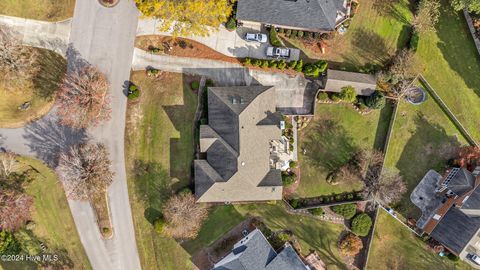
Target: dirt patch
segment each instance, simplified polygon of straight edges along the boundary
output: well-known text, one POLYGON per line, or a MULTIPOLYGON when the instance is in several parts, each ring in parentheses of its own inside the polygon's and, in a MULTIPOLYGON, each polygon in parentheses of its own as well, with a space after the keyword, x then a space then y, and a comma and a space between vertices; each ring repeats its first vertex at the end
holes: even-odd
POLYGON ((156 35, 148 35, 137 37, 134 46, 143 50, 152 52, 157 50, 157 53, 183 57, 189 57, 216 60, 240 64, 242 63, 236 58, 227 56, 218 52, 211 48, 198 42, 188 39, 168 36, 156 35))

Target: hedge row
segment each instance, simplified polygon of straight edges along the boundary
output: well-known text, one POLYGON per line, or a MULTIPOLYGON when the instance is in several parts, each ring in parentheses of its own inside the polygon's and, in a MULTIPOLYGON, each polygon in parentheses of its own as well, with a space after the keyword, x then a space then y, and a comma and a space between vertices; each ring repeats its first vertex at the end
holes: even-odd
POLYGON ((298 72, 303 72, 306 76, 314 78, 318 77, 324 73, 328 67, 328 63, 324 60, 320 60, 312 63, 303 64, 303 60, 296 61, 296 60, 287 63, 284 59, 280 60, 257 59, 245 58, 243 63, 248 66, 249 65, 255 66, 263 68, 274 68, 282 70, 288 69, 297 71, 298 72))

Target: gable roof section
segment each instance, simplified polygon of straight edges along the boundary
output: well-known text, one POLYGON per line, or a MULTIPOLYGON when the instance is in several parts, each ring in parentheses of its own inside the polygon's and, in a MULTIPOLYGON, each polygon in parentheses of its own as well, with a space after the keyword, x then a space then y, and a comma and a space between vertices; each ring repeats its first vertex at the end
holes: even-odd
POLYGON ((225 257, 214 266, 213 270, 294 270, 306 270, 308 269, 303 263, 298 255, 290 245, 287 245, 278 255, 268 242, 260 230, 256 229, 235 244, 232 252, 225 257))
POLYGON ((340 92, 344 86, 350 86, 354 87, 358 95, 371 95, 375 90, 377 81, 375 76, 371 74, 368 74, 352 72, 328 69, 327 74, 327 80, 324 89, 331 92, 340 92))
POLYGON ((337 11, 343 4, 343 0, 260 0, 239 0, 237 10, 236 18, 239 20, 250 21, 268 24, 306 29, 310 29, 316 31, 331 31, 335 29, 336 23, 337 11))
POLYGON ((477 186, 473 192, 469 196, 466 201, 465 201, 461 207, 461 209, 472 210, 480 210, 480 188, 477 186))
POLYGON ((480 227, 480 217, 470 217, 464 214, 462 211, 455 207, 452 207, 441 220, 432 232, 431 235, 434 239, 438 241, 454 252, 458 255, 465 247, 479 229, 480 227))
POLYGON ((475 186, 475 178, 472 174, 471 172, 464 168, 460 168, 459 170, 456 170, 456 173, 452 176, 447 176, 447 179, 451 177, 450 181, 447 183, 447 187, 453 192, 457 195, 460 196, 464 195, 465 193, 472 190, 475 186))

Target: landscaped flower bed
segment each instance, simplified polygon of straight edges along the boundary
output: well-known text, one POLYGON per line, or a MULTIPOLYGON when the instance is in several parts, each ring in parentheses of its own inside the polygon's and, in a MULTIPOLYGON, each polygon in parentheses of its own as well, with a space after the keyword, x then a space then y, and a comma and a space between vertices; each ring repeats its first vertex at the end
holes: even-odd
POLYGON ((316 197, 308 198, 295 198, 288 201, 291 207, 295 209, 300 209, 302 208, 326 206, 331 205, 336 203, 349 202, 360 201, 364 199, 362 195, 362 191, 356 191, 352 192, 347 192, 338 194, 324 195, 316 197))

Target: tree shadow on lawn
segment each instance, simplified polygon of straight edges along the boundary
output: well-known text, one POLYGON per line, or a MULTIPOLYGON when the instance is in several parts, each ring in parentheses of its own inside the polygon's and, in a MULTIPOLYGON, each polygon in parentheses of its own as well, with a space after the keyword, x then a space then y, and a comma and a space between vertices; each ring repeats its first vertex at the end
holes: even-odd
POLYGON ((440 40, 437 44, 437 46, 441 51, 444 58, 449 65, 451 69, 455 71, 458 75, 458 77, 462 78, 466 85, 470 88, 480 97, 480 57, 477 51, 467 24, 463 15, 463 14, 455 12, 448 4, 442 8, 441 16, 436 26, 438 36, 440 40), (463 34, 467 36, 467 43, 465 39, 454 37, 463 34))
POLYGON ((456 136, 449 136, 443 127, 438 124, 430 122, 424 115, 418 113, 414 120, 416 126, 416 130, 407 142, 404 147, 399 160, 396 165, 399 170, 401 175, 406 183, 408 189, 403 198, 396 208, 402 215, 408 218, 411 217, 415 218, 421 212, 410 202, 410 194, 428 170, 433 169, 441 173, 447 168, 447 164, 449 159, 453 158, 458 149, 461 145, 456 136))
POLYGON ((183 75, 183 100, 184 104, 178 105, 173 105, 161 106, 175 128, 180 134, 179 138, 170 138, 170 177, 179 179, 179 182, 174 185, 173 190, 179 189, 188 185, 193 187, 192 179, 192 164, 194 157, 194 149, 195 144, 194 139, 194 127, 195 109, 197 105, 197 96, 190 87, 190 83, 193 81, 199 81, 199 78, 186 75, 183 75))
POLYGON ((67 64, 65 59, 56 53, 52 51, 48 50, 41 50, 38 62, 39 70, 32 80, 34 89, 36 95, 43 98, 47 100, 51 100, 55 95, 60 86, 66 72, 67 68, 67 64))
POLYGON ((136 160, 134 164, 134 173, 135 171, 134 179, 135 191, 139 199, 142 201, 145 208, 144 217, 152 224, 163 215, 161 213, 163 204, 168 200, 172 192, 170 185, 170 177, 167 171, 157 162, 148 162, 141 160, 136 160))
POLYGON ((328 119, 321 119, 315 122, 305 135, 304 143, 302 148, 305 149, 307 161, 311 166, 329 173, 336 170, 347 163, 358 149, 353 143, 353 139, 347 134, 345 129, 334 120, 328 119))
MULTIPOLYGON (((371 30, 362 28, 356 30, 351 34, 353 35, 351 39, 353 49, 359 57, 363 58, 365 63, 376 64, 384 64, 391 59, 390 52, 388 46, 383 38, 379 35, 371 30)), ((347 61, 346 62, 355 65, 355 63, 360 64, 351 56, 344 56, 347 61)))
POLYGON ((387 99, 386 105, 381 110, 374 141, 374 148, 383 151, 388 133, 388 131, 390 124, 395 104, 387 99))

